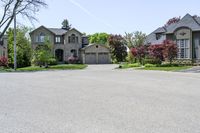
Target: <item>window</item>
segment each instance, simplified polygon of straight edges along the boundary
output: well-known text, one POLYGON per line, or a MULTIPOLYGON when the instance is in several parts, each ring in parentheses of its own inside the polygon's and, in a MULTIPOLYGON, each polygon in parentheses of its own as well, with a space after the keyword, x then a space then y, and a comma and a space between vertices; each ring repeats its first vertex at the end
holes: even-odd
POLYGON ((36 42, 37 42, 41 43, 45 41, 45 34, 44 33, 40 33, 39 36, 36 37, 36 42))
POLYGON ((72 34, 72 35, 68 37, 68 43, 78 43, 78 37, 74 34, 72 34))
POLYGON ((77 51, 74 49, 72 49, 71 52, 71 56, 76 57, 77 57, 77 51))
POLYGON ((55 39, 56 44, 57 43, 61 43, 61 37, 60 36, 56 36, 55 39))
POLYGON ((178 58, 181 59, 189 59, 190 57, 190 46, 189 39, 179 39, 181 40, 177 40, 178 50, 179 48, 178 54, 178 58))
POLYGON ((162 34, 161 33, 157 33, 156 36, 156 40, 159 40, 162 36, 162 34))

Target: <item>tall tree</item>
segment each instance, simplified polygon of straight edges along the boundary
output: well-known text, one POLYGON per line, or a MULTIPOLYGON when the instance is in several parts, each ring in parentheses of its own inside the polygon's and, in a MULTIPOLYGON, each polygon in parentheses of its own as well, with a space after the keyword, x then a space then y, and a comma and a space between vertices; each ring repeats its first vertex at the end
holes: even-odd
POLYGON ((110 48, 111 48, 112 56, 117 62, 122 62, 126 60, 127 52, 127 48, 125 44, 124 38, 120 35, 110 35, 109 39, 108 40, 110 48))
MULTIPOLYGON (((31 64, 31 58, 32 54, 30 53, 32 53, 30 41, 28 37, 27 38, 27 33, 30 31, 29 28, 25 27, 17 27, 17 34, 16 38, 17 42, 16 44, 17 48, 17 66, 19 67, 23 67, 30 66, 31 64)), ((14 35, 13 37, 14 30, 13 28, 9 28, 8 32, 7 30, 8 40, 8 57, 9 63, 12 67, 14 63, 14 49, 13 45, 14 35)))
POLYGON ((125 31, 125 35, 124 38, 127 46, 130 48, 134 46, 134 33, 126 33, 125 31))
POLYGON ((89 35, 89 42, 92 43, 103 44, 107 44, 108 42, 109 34, 105 33, 94 33, 96 34, 89 35))
POLYGON ((146 34, 141 32, 142 31, 137 31, 135 32, 134 33, 134 39, 133 43, 134 47, 140 46, 145 44, 144 43, 144 42, 146 38, 146 34))
POLYGON ((68 20, 66 19, 64 19, 62 23, 62 28, 67 30, 71 29, 71 25, 70 25, 68 20))
POLYGON ((3 14, 0 18, 0 29, 2 29, 2 32, 0 34, 0 39, 4 35, 7 30, 12 22, 16 14, 17 15, 22 15, 22 16, 27 18, 32 22, 33 20, 37 20, 34 16, 34 14, 38 12, 41 7, 46 7, 47 5, 44 0, 0 0, 0 5, 3 10, 2 14, 3 14))

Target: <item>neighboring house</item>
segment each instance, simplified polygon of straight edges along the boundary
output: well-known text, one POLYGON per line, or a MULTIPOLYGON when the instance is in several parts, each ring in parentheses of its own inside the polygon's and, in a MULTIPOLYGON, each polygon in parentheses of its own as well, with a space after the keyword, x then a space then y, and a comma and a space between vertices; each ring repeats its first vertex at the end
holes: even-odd
POLYGON ((1 38, 0 41, 0 57, 4 56, 2 57, 8 57, 7 52, 7 36, 3 36, 2 40, 1 38))
POLYGON ((151 45, 155 44, 159 44, 163 42, 163 41, 167 39, 175 41, 177 45, 179 50, 177 58, 183 60, 192 60, 196 62, 200 62, 200 17, 194 16, 189 15, 191 14, 186 14, 179 22, 171 24, 172 25, 161 27, 157 29, 153 32, 147 36, 147 38, 145 42, 145 44, 149 44, 151 45))
MULTIPOLYGON (((94 61, 93 56, 87 56, 84 55, 85 51, 83 50, 87 49, 88 44, 89 44, 87 36, 83 35, 81 32, 74 28, 68 30, 64 28, 47 28, 44 26, 40 26, 40 27, 36 29, 30 33, 31 38, 32 48, 35 49, 38 45, 42 45, 45 41, 45 39, 48 39, 53 45, 53 53, 56 58, 59 62, 67 62, 69 57, 73 56, 78 58, 82 63, 93 64, 101 64, 99 63, 107 64, 111 62, 110 59, 110 55, 105 56, 107 57, 101 56, 97 57, 102 59, 99 60, 106 60, 104 61, 94 61), (93 61, 88 61, 88 60, 92 60, 93 61), (86 63, 85 61, 86 59, 86 63)), ((107 51, 105 53, 105 49, 101 49, 98 52, 99 53, 105 54, 107 51)), ((95 50, 90 52, 92 53, 97 53, 97 51, 94 49, 95 50)), ((100 48, 102 47, 98 45, 100 48)))

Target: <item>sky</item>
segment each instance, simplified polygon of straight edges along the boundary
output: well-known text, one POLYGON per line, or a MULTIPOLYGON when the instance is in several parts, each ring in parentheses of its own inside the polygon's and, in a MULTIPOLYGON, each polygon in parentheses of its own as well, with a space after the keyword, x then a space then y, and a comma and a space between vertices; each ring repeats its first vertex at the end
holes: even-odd
MULTIPOLYGON (((47 8, 43 8, 35 15, 39 22, 34 22, 35 29, 41 25, 51 28, 60 28, 61 24, 64 19, 68 19, 72 26, 80 31, 88 34, 92 34, 98 32, 105 32, 111 34, 123 34, 126 32, 130 32, 141 31, 148 34, 157 28, 164 25, 169 18, 182 16, 182 17, 188 13, 192 15, 200 15, 200 0, 139 0, 46 0, 48 6, 47 8)), ((33 26, 25 19, 18 18, 18 22, 29 26, 33 26)))

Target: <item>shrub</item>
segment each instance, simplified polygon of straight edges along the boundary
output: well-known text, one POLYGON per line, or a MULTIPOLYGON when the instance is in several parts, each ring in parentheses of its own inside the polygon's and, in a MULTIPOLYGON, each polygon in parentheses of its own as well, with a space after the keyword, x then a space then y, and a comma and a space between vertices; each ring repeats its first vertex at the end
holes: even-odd
POLYGON ((8 67, 8 59, 5 57, 0 57, 0 66, 4 67, 8 67))
POLYGON ((156 65, 154 64, 145 64, 145 67, 156 67, 156 65))
POLYGON ((142 66, 138 63, 133 63, 135 64, 128 64, 128 67, 138 67, 142 66))
POLYGON ((163 61, 164 61, 163 51, 164 49, 164 45, 160 44, 156 45, 153 45, 149 46, 148 50, 149 54, 153 59, 158 60, 158 63, 161 64, 162 62, 163 61))
POLYGON ((49 61, 48 65, 57 65, 58 63, 56 59, 54 58, 50 58, 49 61))
POLYGON ((141 64, 145 63, 144 62, 144 59, 146 56, 148 52, 147 51, 147 47, 143 45, 135 48, 131 48, 131 52, 133 56, 133 57, 137 58, 137 59, 140 63, 141 64))
POLYGON ((127 58, 126 56, 126 61, 130 63, 136 63, 136 58, 130 53, 132 52, 129 52, 127 58))
POLYGON ((78 61, 78 57, 71 56, 67 59, 69 64, 74 64, 78 63, 79 59, 78 61))
POLYGON ((144 59, 144 64, 160 64, 160 61, 157 59, 148 57, 144 59))

